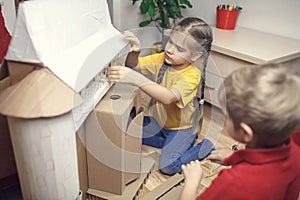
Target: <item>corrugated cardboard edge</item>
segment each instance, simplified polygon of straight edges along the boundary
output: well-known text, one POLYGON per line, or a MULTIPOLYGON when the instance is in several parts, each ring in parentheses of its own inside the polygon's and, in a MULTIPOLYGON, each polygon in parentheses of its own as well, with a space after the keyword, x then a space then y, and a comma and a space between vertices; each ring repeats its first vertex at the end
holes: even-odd
POLYGON ((4 79, 0 80, 0 92, 5 89, 9 87, 10 85, 10 77, 5 77, 4 79))
POLYGON ((183 174, 175 174, 169 178, 163 183, 145 195, 142 199, 143 200, 152 200, 157 199, 168 193, 173 188, 179 184, 184 180, 184 178, 183 174))
POLYGON ((182 191, 182 187, 183 186, 179 185, 174 187, 173 188, 161 197, 160 196, 159 200, 174 200, 179 199, 182 191))
POLYGON ((44 68, 44 66, 40 64, 32 63, 27 63, 11 61, 7 61, 7 66, 10 78, 11 84, 12 85, 13 85, 25 78, 28 74, 35 70, 39 69, 44 68))
POLYGON ((9 74, 8 73, 8 69, 6 60, 3 60, 1 64, 0 62, 0 80, 1 80, 8 76, 9 74))
MULTIPOLYGON (((146 158, 142 158, 142 171, 145 172, 141 174, 139 178, 126 186, 122 194, 123 195, 118 195, 110 193, 92 189, 88 189, 87 193, 95 197, 99 197, 100 199, 115 200, 133 199, 137 196, 139 192, 142 188, 153 169, 154 167, 154 162, 152 159, 146 158)), ((96 199, 92 197, 91 197, 91 199, 96 199)))
POLYGON ((43 69, 35 70, 29 74, 23 79, 19 82, 3 91, 0 95, 0 113, 8 116, 22 118, 29 118, 52 117, 61 115, 66 113, 70 111, 82 103, 82 100, 79 94, 76 93, 46 68, 41 68, 43 69))

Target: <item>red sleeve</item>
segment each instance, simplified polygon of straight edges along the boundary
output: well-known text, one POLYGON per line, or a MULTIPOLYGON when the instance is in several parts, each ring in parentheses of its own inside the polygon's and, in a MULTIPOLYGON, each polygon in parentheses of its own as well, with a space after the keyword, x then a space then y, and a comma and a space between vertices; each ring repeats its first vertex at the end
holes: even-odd
POLYGON ((226 197, 226 199, 238 199, 239 197, 243 198, 244 193, 241 193, 243 190, 241 182, 241 178, 236 173, 232 173, 232 170, 224 169, 219 173, 218 177, 213 180, 211 184, 201 195, 197 197, 197 200, 221 199, 225 199, 223 198, 226 197))

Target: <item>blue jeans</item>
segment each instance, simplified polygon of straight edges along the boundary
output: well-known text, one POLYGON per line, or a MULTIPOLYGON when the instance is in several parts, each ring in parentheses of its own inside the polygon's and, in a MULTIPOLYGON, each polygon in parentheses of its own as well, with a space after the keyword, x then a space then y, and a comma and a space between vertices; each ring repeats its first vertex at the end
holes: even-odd
POLYGON ((143 136, 142 143, 146 145, 152 146, 158 148, 162 148, 159 165, 160 170, 164 173, 170 175, 181 172, 181 165, 186 164, 193 160, 202 159, 208 155, 214 148, 213 144, 208 140, 204 138, 204 143, 202 142, 195 146, 193 146, 197 138, 197 136, 192 128, 179 130, 171 130, 165 129, 160 127, 154 118, 145 115, 143 126, 143 136))

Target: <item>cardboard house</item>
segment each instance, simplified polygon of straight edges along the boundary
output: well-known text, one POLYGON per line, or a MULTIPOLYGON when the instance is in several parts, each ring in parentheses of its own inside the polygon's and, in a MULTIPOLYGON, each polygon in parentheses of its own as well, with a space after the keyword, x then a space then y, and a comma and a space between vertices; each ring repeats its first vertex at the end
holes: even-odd
MULTIPOLYGON (((0 189, 12 186, 18 184, 18 180, 17 171, 10 138, 8 126, 7 119, 6 117, 0 114, 0 189)), ((13 9, 9 9, 3 3, 3 1, 0 1, 0 92, 6 88, 9 87, 10 83, 9 76, 8 78, 7 64, 4 60, 4 57, 7 51, 11 38, 11 36, 8 30, 8 24, 5 19, 6 18, 5 14, 4 10, 9 11, 12 16, 14 17, 14 2, 12 7, 13 9)))
POLYGON ((6 57, 11 85, 0 93, 0 114, 7 116, 9 127, 23 198, 28 199, 81 199, 81 189, 90 188, 121 194, 124 189, 125 185, 139 178, 141 167, 140 163, 141 127, 143 111, 140 107, 136 97, 137 93, 135 88, 124 86, 120 87, 114 86, 108 83, 103 72, 115 58, 121 54, 127 44, 122 35, 111 24, 106 0, 92 0, 88 1, 80 0, 67 1, 53 0, 42 0, 40 1, 23 1, 19 6, 16 27, 6 57), (109 151, 104 147, 108 143, 112 144, 118 151, 109 151), (103 151, 112 163, 106 163, 104 158, 97 158, 103 151), (87 156, 87 162, 82 162, 78 167, 78 160, 82 161, 86 159, 78 156, 87 156), (107 178, 112 178, 111 184, 107 184, 107 178), (78 152, 79 143, 83 145, 78 152), (76 137, 82 140, 76 143, 76 137), (112 95, 107 91, 115 91, 112 95))

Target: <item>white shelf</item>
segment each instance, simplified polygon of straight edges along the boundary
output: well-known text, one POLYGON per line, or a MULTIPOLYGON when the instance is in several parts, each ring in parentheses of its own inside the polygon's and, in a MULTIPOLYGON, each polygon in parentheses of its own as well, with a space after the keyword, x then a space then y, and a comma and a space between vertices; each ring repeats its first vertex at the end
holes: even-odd
POLYGON ((237 27, 233 30, 225 30, 212 27, 214 37, 213 41, 212 50, 232 57, 256 64, 261 64, 273 62, 274 63, 279 63, 294 59, 300 57, 300 40, 293 39, 271 34, 249 29, 240 27, 237 27))

